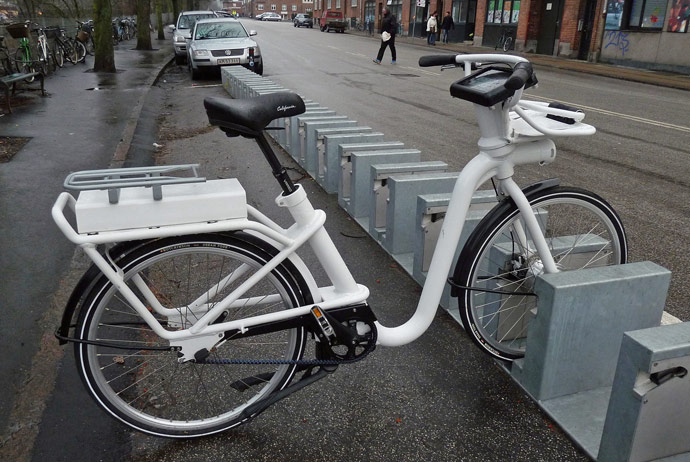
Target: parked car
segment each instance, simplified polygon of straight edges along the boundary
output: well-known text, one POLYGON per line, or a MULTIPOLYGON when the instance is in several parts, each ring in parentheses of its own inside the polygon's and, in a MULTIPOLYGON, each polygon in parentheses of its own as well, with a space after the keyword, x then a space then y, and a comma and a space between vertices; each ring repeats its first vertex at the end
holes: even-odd
POLYGON ((282 19, 281 15, 271 12, 267 12, 269 13, 264 13, 261 19, 263 21, 281 21, 282 19))
POLYGON ((263 13, 257 14, 255 17, 255 19, 260 20, 264 17, 263 16, 267 14, 267 12, 265 12, 263 13))
POLYGON ((258 34, 253 30, 247 31, 239 20, 232 18, 215 18, 196 21, 188 48, 188 66, 192 79, 197 79, 203 70, 219 68, 228 65, 242 65, 260 75, 263 75, 263 62, 259 45, 250 37, 258 34))
POLYGON ((306 27, 313 28, 313 20, 311 16, 304 14, 297 14, 293 20, 293 23, 294 27, 306 27))
POLYGON ((327 32, 334 30, 337 32, 344 33, 346 25, 342 12, 338 11, 324 11, 320 20, 320 30, 327 32))
POLYGON ((196 21, 200 19, 215 18, 216 14, 212 11, 184 11, 179 14, 176 24, 172 27, 173 31, 173 42, 175 53, 175 60, 176 64, 184 64, 187 56, 187 43, 190 38, 192 29, 196 21))

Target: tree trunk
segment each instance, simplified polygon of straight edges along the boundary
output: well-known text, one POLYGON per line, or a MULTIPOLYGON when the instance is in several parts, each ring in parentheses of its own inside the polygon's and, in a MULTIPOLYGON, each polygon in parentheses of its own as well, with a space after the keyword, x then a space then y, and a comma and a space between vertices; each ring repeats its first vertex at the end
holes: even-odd
POLYGON ((152 45, 150 27, 150 19, 151 9, 150 0, 137 0, 137 43, 136 50, 152 50, 152 45))
POLYGON ((95 28, 94 35, 95 55, 93 71, 97 72, 116 72, 114 57, 112 23, 112 9, 111 0, 94 0, 94 24, 95 28))
POLYGON ((157 36, 158 40, 165 40, 164 31, 164 26, 162 16, 162 4, 163 0, 156 0, 156 19, 158 26, 158 34, 157 36))
POLYGON ((173 16, 173 21, 175 25, 177 25, 176 23, 178 18, 179 12, 179 0, 172 0, 173 16))

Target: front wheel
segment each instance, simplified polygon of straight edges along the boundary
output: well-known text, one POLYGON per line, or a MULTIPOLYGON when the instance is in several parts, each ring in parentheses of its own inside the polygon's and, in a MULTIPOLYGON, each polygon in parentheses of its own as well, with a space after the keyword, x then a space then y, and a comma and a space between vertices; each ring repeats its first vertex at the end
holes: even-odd
MULTIPOLYGON (((16 51, 15 56, 15 60, 17 68, 18 73, 29 74, 35 72, 34 64, 31 58, 29 48, 20 47, 16 51)), ((28 83, 32 83, 35 79, 35 75, 24 79, 28 83)))
POLYGON ((87 54, 85 44, 80 41, 75 39, 74 44, 76 52, 77 58, 77 62, 80 62, 85 63, 85 59, 86 55, 87 54))
MULTIPOLYGON (((300 327, 233 339, 227 336, 213 348, 208 359, 218 363, 179 362, 177 352, 153 349, 170 346, 168 342, 157 335, 112 283, 103 277, 92 286, 82 305, 75 334, 83 340, 98 340, 99 344, 75 344, 76 364, 87 389, 106 411, 129 426, 152 435, 190 438, 224 431, 247 420, 241 411, 284 387, 292 380, 298 366, 289 362, 301 359, 305 350, 306 330, 300 327), (113 344, 124 346, 128 349, 114 348, 113 344)), ((188 328, 264 265, 279 250, 242 232, 167 238, 151 241, 127 253, 116 262, 124 273, 124 280, 166 331, 178 331, 188 328), (160 308, 168 309, 168 313, 159 313, 160 308)), ((285 261, 239 297, 213 323, 272 313, 309 303, 313 300, 304 279, 292 264, 285 261)))
MULTIPOLYGON (((463 324, 473 341, 481 348, 498 359, 513 360, 524 356, 529 323, 537 311, 536 297, 533 292, 536 277, 544 272, 541 258, 536 252, 531 235, 525 226, 523 217, 511 199, 503 201, 488 213, 470 236, 459 257, 453 278, 463 324)), ((625 231, 619 217, 610 205, 597 195, 581 189, 557 186, 527 194, 527 198, 538 221, 559 271, 563 271, 622 264, 627 262, 627 247, 625 231)))

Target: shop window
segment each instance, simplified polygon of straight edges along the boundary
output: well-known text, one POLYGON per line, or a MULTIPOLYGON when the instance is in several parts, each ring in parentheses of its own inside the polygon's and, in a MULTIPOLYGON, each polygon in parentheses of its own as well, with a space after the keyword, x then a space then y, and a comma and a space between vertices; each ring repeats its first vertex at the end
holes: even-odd
POLYGON ((489 0, 487 8, 487 23, 500 24, 500 23, 507 24, 513 24, 518 22, 520 6, 520 0, 489 0))
POLYGON ((690 0, 674 0, 669 13, 668 32, 680 32, 685 33, 688 29, 688 24, 690 21, 690 0))
POLYGON ((607 13, 605 26, 606 30, 632 29, 661 30, 665 20, 667 5, 667 0, 608 0, 607 5, 607 13))

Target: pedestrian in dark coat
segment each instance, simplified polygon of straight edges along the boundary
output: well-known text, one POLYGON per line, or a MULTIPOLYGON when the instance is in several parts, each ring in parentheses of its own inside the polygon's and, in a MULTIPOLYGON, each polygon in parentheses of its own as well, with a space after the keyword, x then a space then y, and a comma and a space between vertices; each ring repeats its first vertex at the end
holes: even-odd
POLYGON ((390 47, 392 58, 392 64, 396 64, 396 57, 395 38, 397 30, 397 21, 395 16, 390 14, 390 12, 386 7, 383 11, 383 18, 381 30, 382 34, 380 49, 379 49, 377 57, 372 61, 375 63, 380 65, 384 54, 386 47, 390 47))
POLYGON ((447 12, 443 19, 441 26, 442 32, 442 43, 448 43, 448 36, 449 30, 454 29, 454 23, 449 11, 447 12))

